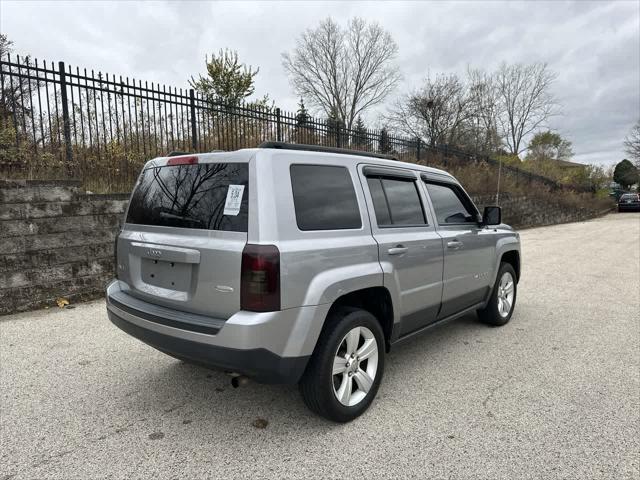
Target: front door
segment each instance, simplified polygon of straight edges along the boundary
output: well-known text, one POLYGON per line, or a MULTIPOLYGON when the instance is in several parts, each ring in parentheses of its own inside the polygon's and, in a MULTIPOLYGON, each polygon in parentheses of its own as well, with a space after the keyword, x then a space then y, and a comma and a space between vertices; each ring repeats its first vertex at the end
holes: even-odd
POLYGON ((492 230, 481 227, 477 210, 469 198, 459 185, 452 183, 427 181, 426 186, 438 223, 438 232, 443 239, 444 253, 444 266, 442 304, 438 318, 443 318, 482 302, 487 296, 491 287, 490 281, 495 257, 495 241, 492 230))
POLYGON ((412 332, 436 320, 442 294, 443 249, 442 240, 429 220, 428 210, 424 207, 426 199, 418 185, 419 180, 416 174, 411 170, 371 168, 364 167, 362 178, 371 219, 373 235, 378 244, 380 262, 384 272, 384 282, 388 289, 398 295, 393 304, 401 318, 398 331, 394 331, 394 336, 402 336, 412 332))

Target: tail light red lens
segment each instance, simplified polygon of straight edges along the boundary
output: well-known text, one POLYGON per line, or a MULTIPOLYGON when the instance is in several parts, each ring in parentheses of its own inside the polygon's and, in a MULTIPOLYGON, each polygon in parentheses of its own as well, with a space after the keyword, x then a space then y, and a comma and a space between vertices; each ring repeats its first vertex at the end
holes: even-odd
POLYGON ((261 312, 274 311, 280 310, 280 256, 278 248, 273 245, 267 245, 247 244, 243 250, 242 255, 240 301, 242 310, 261 312))

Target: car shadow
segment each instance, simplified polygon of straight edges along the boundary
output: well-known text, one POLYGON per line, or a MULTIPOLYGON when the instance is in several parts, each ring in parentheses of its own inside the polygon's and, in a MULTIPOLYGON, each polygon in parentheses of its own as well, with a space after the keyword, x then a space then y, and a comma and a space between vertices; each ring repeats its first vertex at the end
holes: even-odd
MULTIPOLYGON (((147 418, 151 416, 160 417, 163 423, 172 423, 200 427, 202 433, 214 430, 231 432, 264 427, 262 420, 266 420, 269 434, 286 436, 292 425, 297 430, 308 428, 316 433, 344 427, 327 421, 309 412, 303 403, 296 385, 269 385, 250 382, 236 389, 231 386, 230 377, 223 372, 181 362, 158 352, 158 365, 150 372, 141 372, 132 366, 132 382, 137 382, 136 376, 144 375, 143 388, 136 389, 135 394, 127 394, 126 407, 131 414, 147 418)), ((479 322, 475 313, 444 324, 435 326, 424 333, 408 340, 391 351, 386 360, 385 377, 378 395, 393 403, 395 395, 402 396, 402 382, 393 378, 398 374, 416 376, 416 381, 428 382, 428 378, 419 374, 420 370, 428 368, 435 358, 450 353, 460 342, 469 342, 487 327, 479 322)), ((363 417, 384 414, 372 407, 363 417)))

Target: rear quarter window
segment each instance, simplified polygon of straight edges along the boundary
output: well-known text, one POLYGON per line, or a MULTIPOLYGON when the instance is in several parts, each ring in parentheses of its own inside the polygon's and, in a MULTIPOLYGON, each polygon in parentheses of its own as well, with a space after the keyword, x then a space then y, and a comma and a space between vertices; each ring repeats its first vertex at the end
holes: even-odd
POLYGON ((346 167, 319 165, 303 165, 299 164, 290 166, 290 173, 297 226, 302 231, 317 230, 358 229, 362 226, 360 213, 354 187, 350 173, 346 167))
POLYGON ((248 201, 249 191, 247 163, 201 163, 203 164, 153 167, 144 170, 132 195, 126 221, 132 224, 213 230, 247 232, 248 220, 248 201), (239 208, 231 197, 239 201, 239 208))

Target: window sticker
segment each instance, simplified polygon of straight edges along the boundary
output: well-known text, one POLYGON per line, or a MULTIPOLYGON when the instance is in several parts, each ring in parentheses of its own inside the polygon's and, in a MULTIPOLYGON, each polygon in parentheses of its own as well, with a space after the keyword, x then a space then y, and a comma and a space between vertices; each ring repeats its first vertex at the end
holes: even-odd
POLYGON ((223 215, 237 216, 239 213, 243 196, 245 185, 229 185, 227 193, 226 199, 223 215))

